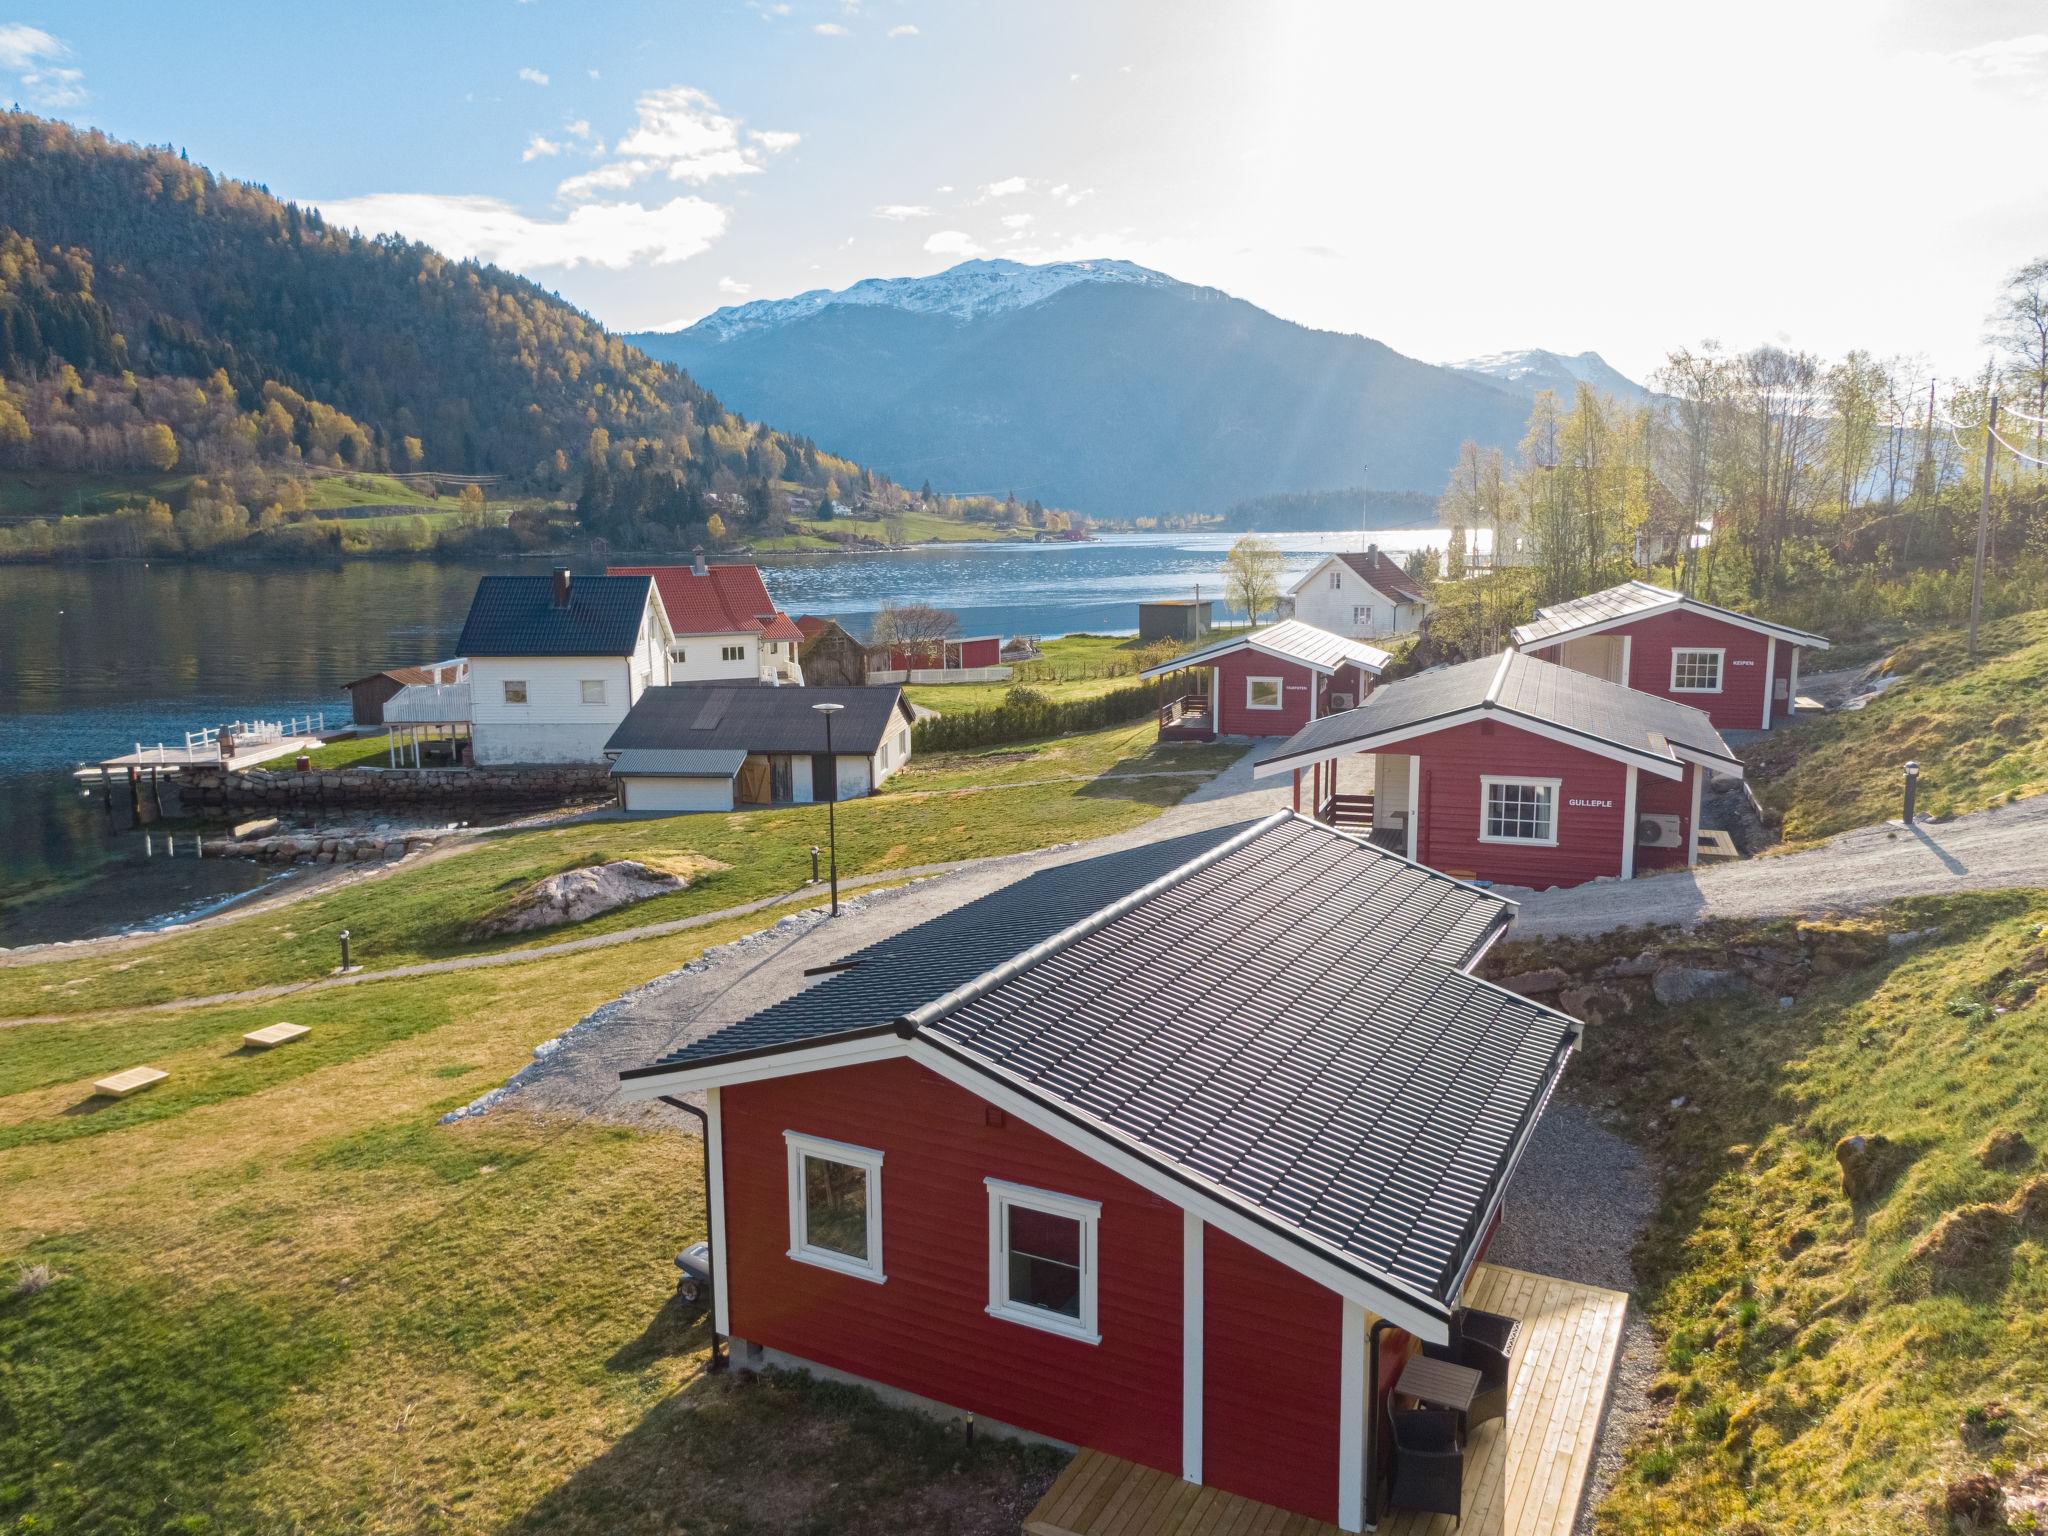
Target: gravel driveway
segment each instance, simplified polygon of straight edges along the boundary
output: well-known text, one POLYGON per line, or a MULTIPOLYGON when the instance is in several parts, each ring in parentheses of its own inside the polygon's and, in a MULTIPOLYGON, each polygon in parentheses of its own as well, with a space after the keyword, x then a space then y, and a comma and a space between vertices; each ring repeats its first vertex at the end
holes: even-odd
POLYGON ((1501 888, 1522 905, 1513 929, 1514 938, 1591 934, 1629 925, 1690 926, 1703 919, 1825 914, 1870 906, 1904 896, 2048 884, 2048 795, 1934 824, 1886 824, 1850 832, 1803 852, 1621 881, 1601 881, 1567 890, 1535 892, 1501 888))

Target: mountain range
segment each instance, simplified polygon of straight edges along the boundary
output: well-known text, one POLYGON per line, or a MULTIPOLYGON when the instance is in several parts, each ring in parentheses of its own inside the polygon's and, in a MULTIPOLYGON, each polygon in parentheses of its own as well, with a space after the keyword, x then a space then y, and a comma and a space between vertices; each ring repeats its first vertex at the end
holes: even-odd
POLYGON ((1421 362, 1367 337, 1304 328, 1233 296, 1121 260, 1041 264, 976 259, 928 277, 881 279, 723 308, 685 329, 627 337, 650 355, 679 365, 738 409, 804 434, 905 484, 1023 496, 1105 517, 1219 511, 1248 497, 1361 485, 1392 491, 1438 492, 1463 440, 1513 447, 1538 388, 1571 389, 1580 379, 1622 396, 1641 391, 1593 353, 1511 352, 1454 367, 1421 362))

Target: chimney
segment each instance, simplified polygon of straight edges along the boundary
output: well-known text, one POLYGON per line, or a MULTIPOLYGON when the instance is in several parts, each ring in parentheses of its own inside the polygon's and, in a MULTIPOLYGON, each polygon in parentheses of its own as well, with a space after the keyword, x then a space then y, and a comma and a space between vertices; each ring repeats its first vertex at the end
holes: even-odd
POLYGON ((701 577, 708 575, 708 570, 702 545, 694 546, 693 553, 692 571, 694 575, 701 577))
POLYGON ((1377 565, 1378 551, 1376 541, 1367 544, 1366 555, 1369 564, 1377 565))
POLYGON ((569 605, 572 576, 570 569, 566 567, 555 568, 552 580, 552 603, 556 609, 566 609, 569 605))

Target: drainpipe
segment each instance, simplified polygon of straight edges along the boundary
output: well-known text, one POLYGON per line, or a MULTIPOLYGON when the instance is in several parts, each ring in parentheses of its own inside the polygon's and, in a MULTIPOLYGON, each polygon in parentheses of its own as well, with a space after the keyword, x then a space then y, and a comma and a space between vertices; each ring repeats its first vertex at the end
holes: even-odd
MULTIPOLYGON (((712 1205, 709 1154, 709 1123, 707 1110, 670 1095, 660 1095, 658 1101, 692 1116, 698 1120, 704 1149, 703 1170, 708 1253, 715 1288, 718 1275, 716 1260, 718 1236, 711 1221, 712 1205)), ((729 1353, 721 1347, 721 1339, 716 1329, 716 1293, 710 1315, 713 1322, 710 1335, 710 1359, 707 1369, 709 1374, 718 1374, 729 1367, 729 1353)))
POLYGON ((1368 1334, 1368 1400, 1366 1405, 1364 1529, 1368 1531, 1376 1531, 1380 1497, 1379 1478, 1379 1380, 1380 1358, 1379 1339, 1382 1331, 1394 1326, 1385 1319, 1376 1319, 1368 1334))

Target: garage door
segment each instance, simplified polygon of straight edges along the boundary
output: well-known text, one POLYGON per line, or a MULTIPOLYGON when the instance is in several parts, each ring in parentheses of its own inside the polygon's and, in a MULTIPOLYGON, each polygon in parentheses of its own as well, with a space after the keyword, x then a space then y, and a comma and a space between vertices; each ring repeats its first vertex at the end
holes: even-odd
POLYGON ((731 779, 635 775, 621 780, 625 788, 625 808, 631 812, 683 812, 728 811, 733 809, 733 785, 731 779))

